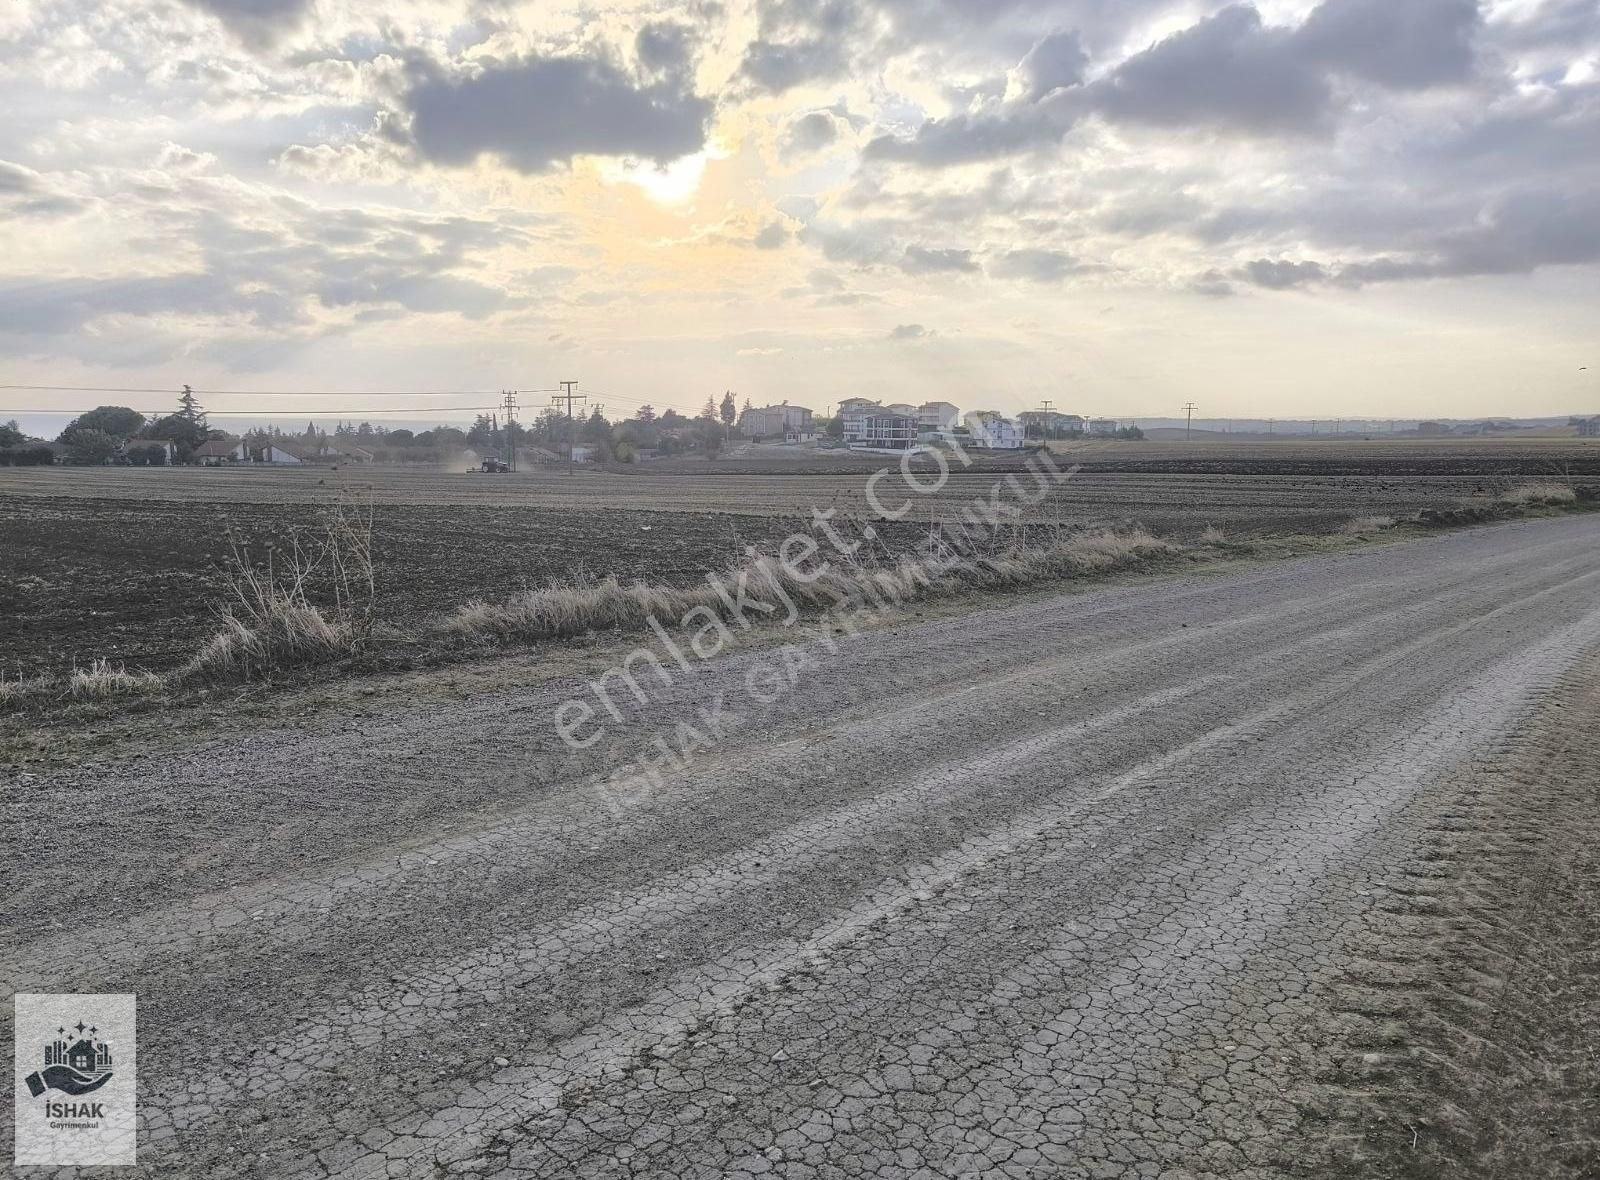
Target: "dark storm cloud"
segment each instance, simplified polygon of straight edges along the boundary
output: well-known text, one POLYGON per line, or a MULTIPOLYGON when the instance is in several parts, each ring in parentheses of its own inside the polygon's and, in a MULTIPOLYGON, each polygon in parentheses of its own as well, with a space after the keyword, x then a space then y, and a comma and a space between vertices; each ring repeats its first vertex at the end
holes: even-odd
POLYGON ((191 6, 216 16, 226 28, 247 45, 259 48, 269 46, 299 25, 311 7, 311 0, 186 0, 191 6))
POLYGON ((896 340, 920 340, 932 334, 920 323, 899 324, 889 332, 889 338, 896 340))
POLYGON ((527 173, 543 172, 580 154, 641 157, 663 163, 701 149, 713 104, 674 81, 643 84, 603 59, 571 58, 535 58, 493 65, 473 77, 426 77, 415 85, 404 99, 412 114, 411 134, 420 155, 436 163, 464 166, 486 153, 496 154, 510 166, 527 173))
POLYGON ((921 274, 955 272, 972 272, 978 269, 970 250, 945 248, 931 249, 911 244, 905 250, 900 263, 901 269, 909 274, 921 274))

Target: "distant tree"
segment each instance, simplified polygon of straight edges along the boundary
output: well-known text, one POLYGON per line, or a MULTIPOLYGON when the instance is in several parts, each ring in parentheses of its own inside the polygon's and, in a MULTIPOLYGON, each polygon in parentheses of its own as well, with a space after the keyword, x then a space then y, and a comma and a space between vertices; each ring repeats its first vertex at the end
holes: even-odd
POLYGON ((718 420, 718 414, 716 401, 713 397, 709 396, 698 418, 706 421, 715 422, 718 420))
POLYGON ((724 427, 713 418, 703 418, 696 433, 701 445, 708 459, 714 460, 720 452, 724 439, 724 427))
POLYGON ((4 423, 0 423, 0 447, 14 447, 19 446, 26 441, 26 437, 21 430, 16 420, 12 419, 4 423))
POLYGON ((659 422, 660 426, 667 429, 683 426, 688 420, 674 408, 668 408, 660 417, 659 422))
POLYGON ((465 433, 457 428, 445 426, 439 426, 432 431, 434 448, 442 454, 448 452, 466 449, 467 441, 465 433))
POLYGON ((478 413, 466 436, 471 446, 480 451, 485 451, 498 448, 501 443, 496 422, 488 413, 478 413))
POLYGON ((73 435, 80 431, 88 431, 104 433, 119 442, 133 436, 145 426, 145 418, 141 413, 128 407, 114 406, 100 406, 73 419, 63 431, 59 439, 62 443, 70 443, 73 435))
POLYGON ((655 421, 656 415, 653 406, 649 404, 645 404, 639 408, 636 414, 636 418, 641 422, 649 423, 655 421))
POLYGON ((824 435, 829 438, 842 439, 844 434, 842 416, 834 416, 823 420, 822 426, 824 435))
POLYGON ((192 424, 204 428, 206 424, 206 415, 191 387, 185 384, 179 398, 179 405, 178 414, 192 424))
POLYGON ((67 445, 70 456, 74 462, 89 464, 101 464, 109 461, 118 450, 120 439, 103 430, 81 428, 71 432, 70 439, 64 435, 62 441, 67 445))
POLYGON ((25 445, 9 447, 0 447, 0 466, 37 466, 52 465, 56 459, 56 453, 50 446, 40 443, 25 445))
POLYGON ((207 441, 211 434, 202 423, 195 422, 183 417, 180 413, 173 413, 151 423, 140 432, 140 437, 145 439, 170 441, 177 447, 180 459, 186 459, 195 448, 207 441))
POLYGON ((122 456, 132 465, 158 466, 165 465, 167 460, 167 449, 155 442, 135 442, 124 447, 122 456))
POLYGON ((610 442, 611 436, 611 426, 604 416, 600 408, 596 407, 583 424, 580 431, 580 437, 586 442, 598 444, 610 442))
POLYGON ((720 419, 724 427, 732 428, 737 416, 737 410, 733 393, 729 390, 725 392, 724 396, 720 404, 720 419))
POLYGON ((1144 431, 1135 425, 1130 426, 1121 428, 1116 431, 1116 437, 1120 439, 1135 440, 1142 440, 1145 436, 1144 431))
POLYGON ((412 443, 415 437, 412 431, 403 428, 387 431, 384 436, 385 442, 392 446, 406 446, 412 443))
POLYGON ((374 427, 368 422, 362 421, 357 429, 357 436, 363 440, 371 440, 375 434, 374 427))

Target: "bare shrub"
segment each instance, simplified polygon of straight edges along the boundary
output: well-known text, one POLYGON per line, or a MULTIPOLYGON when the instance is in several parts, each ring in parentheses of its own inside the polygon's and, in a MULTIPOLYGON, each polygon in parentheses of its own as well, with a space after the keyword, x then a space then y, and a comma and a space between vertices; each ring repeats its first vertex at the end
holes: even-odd
POLYGON ((1199 536, 1199 540, 1202 544, 1214 546, 1227 544, 1226 534, 1216 526, 1208 524, 1199 536))
POLYGON ((1498 496, 1498 502, 1508 506, 1522 508, 1536 506, 1560 506, 1574 503, 1577 498, 1576 492, 1570 485, 1550 482, 1524 484, 1498 496))

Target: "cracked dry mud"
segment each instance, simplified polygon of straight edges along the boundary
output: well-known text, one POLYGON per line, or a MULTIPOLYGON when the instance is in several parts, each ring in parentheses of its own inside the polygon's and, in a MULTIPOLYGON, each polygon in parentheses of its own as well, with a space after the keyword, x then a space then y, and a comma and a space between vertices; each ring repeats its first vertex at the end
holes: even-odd
POLYGON ((24 847, 48 839, 71 874, 23 874, 6 903, 18 939, 7 975, 13 990, 138 992, 142 1171, 150 1176, 975 1176, 1596 1175, 1595 797, 1600 791, 1600 517, 1510 525, 1332 558, 1036 600, 847 638, 765 713, 743 697, 741 678, 771 647, 702 665, 631 720, 619 749, 725 695, 744 723, 655 791, 606 788, 599 755, 563 752, 550 717, 574 681, 349 717, 36 780, 15 795, 13 826, 24 847))

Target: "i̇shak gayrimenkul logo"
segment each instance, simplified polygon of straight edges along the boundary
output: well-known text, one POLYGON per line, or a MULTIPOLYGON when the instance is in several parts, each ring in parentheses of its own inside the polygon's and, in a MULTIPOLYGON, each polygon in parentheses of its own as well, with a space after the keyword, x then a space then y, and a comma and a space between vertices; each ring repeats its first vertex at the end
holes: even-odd
POLYGON ((135 1008, 133 995, 67 995, 20 994, 16 995, 16 1164, 134 1164, 136 1119, 133 1051, 135 1008))

